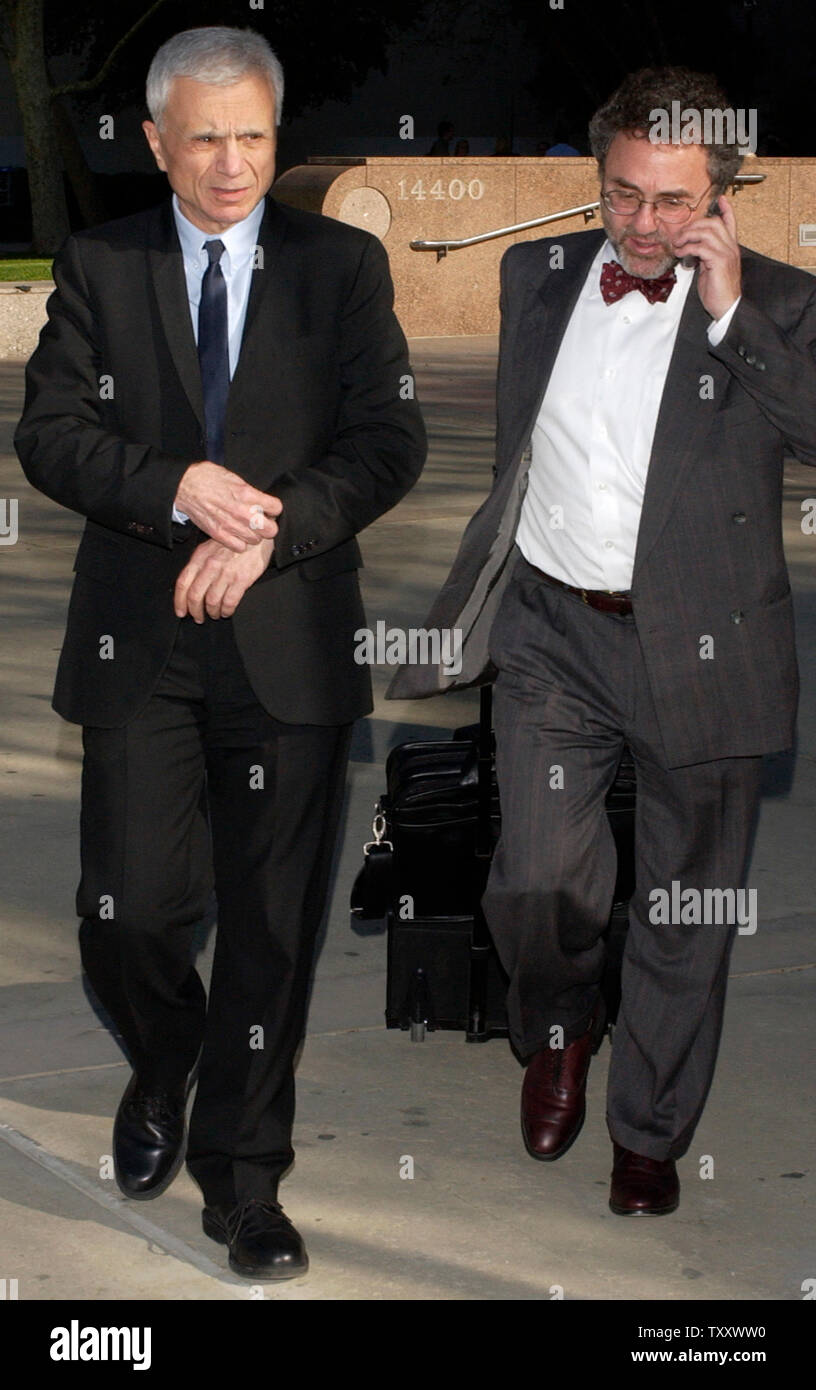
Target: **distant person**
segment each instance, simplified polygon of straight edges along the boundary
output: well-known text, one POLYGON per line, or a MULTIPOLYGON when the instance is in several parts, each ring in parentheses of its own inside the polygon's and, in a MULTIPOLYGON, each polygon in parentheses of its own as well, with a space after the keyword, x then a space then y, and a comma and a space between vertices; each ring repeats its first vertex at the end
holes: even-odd
POLYGON ((448 121, 441 121, 437 128, 437 138, 433 143, 428 152, 429 156, 450 156, 450 143, 454 134, 454 126, 452 122, 448 121))
POLYGON ((580 152, 573 146, 563 141, 558 141, 544 151, 545 155, 549 157, 558 156, 579 156, 580 152))
POLYGON ((469 141, 466 139, 461 139, 457 141, 454 152, 454 156, 468 156, 470 153, 469 141))
POLYGON ((493 156, 512 156, 512 145, 509 137, 505 135, 499 135, 496 139, 493 156))
POLYGON ((566 122, 557 119, 551 127, 552 141, 542 141, 543 149, 539 148, 539 152, 549 157, 567 156, 580 157, 580 151, 569 142, 569 132, 566 122))

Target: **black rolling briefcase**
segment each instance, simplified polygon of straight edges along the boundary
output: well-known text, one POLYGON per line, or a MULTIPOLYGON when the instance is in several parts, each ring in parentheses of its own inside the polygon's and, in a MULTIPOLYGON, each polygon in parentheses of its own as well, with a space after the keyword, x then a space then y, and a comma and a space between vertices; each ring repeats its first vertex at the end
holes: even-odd
MULTIPOLYGON (((461 1029, 472 1043, 507 1034, 506 980, 479 905, 501 824, 491 723, 492 691, 488 685, 480 689, 480 724, 457 730, 451 740, 406 743, 391 750, 386 763, 386 791, 375 808, 373 839, 365 847, 365 862, 352 893, 352 927, 361 933, 380 929, 384 920, 388 936, 386 1026, 410 1029, 412 1040, 422 1040, 427 1029, 461 1029)), ((612 911, 606 933, 607 960, 603 986, 608 1025, 615 1021, 620 998, 620 966, 627 923, 627 904, 632 892, 635 782, 631 757, 626 749, 605 803, 618 854, 618 869, 612 911)))

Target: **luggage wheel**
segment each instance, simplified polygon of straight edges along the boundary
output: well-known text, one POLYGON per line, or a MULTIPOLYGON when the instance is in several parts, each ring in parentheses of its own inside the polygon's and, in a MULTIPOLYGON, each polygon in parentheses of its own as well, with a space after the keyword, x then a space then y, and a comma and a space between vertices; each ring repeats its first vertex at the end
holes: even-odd
POLYGON ((430 994, 426 973, 422 967, 417 967, 412 978, 409 994, 409 1002, 408 1013, 411 1042, 424 1042, 427 1026, 432 1026, 430 994))

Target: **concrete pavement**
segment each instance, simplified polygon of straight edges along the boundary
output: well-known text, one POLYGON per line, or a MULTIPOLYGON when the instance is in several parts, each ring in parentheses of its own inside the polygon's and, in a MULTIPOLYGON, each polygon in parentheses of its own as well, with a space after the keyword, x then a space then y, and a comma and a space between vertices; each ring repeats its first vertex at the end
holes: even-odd
MULTIPOLYGON (((347 902, 389 747, 415 735, 437 736, 476 717, 472 693, 419 703, 384 703, 388 669, 375 670, 376 710, 356 731, 339 860, 298 1077, 297 1160, 281 1194, 311 1253, 311 1272, 288 1285, 264 1285, 264 1297, 276 1300, 627 1300, 799 1300, 816 1271, 814 1231, 814 1085, 816 965, 813 842, 816 825, 816 537, 802 534, 800 503, 816 492, 816 475, 791 464, 786 491, 786 534, 797 608, 802 693, 798 755, 769 758, 750 884, 758 889, 759 930, 736 941, 723 1044, 712 1093, 691 1150, 679 1167, 683 1189, 679 1212, 658 1221, 624 1222, 606 1207, 611 1151, 603 1119, 608 1042, 590 1071, 588 1120, 580 1140, 557 1165, 535 1164, 522 1149, 518 1126, 519 1068, 504 1041, 469 1047, 457 1033, 434 1033, 420 1045, 384 1028, 385 939, 351 934, 347 902)), ((80 978, 73 902, 78 872, 79 730, 53 715, 50 698, 80 521, 28 487, 12 452, 11 435, 22 400, 22 367, 8 362, 0 368, 0 497, 19 499, 19 538, 2 548, 4 708, 0 762, 0 858, 3 888, 0 964, 0 1276, 17 1279, 20 1300, 246 1300, 252 1286, 228 1272, 224 1251, 201 1234, 199 1191, 185 1173, 154 1203, 126 1203, 109 1175, 112 1117, 129 1073, 115 1041, 90 1006, 80 978)), ((363 536, 365 596, 370 620, 418 626, 447 571, 464 525, 489 486, 495 338, 417 339, 411 348, 431 438, 431 461, 414 493, 363 536)), ((213 933, 198 962, 207 974, 213 933)))

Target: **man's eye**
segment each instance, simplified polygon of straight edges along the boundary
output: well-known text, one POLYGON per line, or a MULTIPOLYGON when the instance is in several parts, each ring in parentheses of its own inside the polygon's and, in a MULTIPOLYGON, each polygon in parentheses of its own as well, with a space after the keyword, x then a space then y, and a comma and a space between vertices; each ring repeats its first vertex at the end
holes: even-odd
POLYGON ((673 198, 664 198, 657 201, 659 207, 669 210, 677 209, 686 206, 681 199, 673 198))

